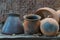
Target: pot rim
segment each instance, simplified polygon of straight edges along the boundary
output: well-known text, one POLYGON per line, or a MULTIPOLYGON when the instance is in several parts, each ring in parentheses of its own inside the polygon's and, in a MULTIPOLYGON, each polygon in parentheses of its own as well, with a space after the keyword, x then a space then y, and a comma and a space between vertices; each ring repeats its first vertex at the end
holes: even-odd
POLYGON ((17 17, 21 16, 18 14, 10 13, 6 15, 9 16, 19 16, 17 17))
POLYGON ((29 15, 25 15, 23 16, 24 20, 31 20, 29 21, 40 20, 41 18, 41 16, 34 14, 27 14, 29 15), (30 19, 26 18, 29 17, 29 16, 33 17, 31 16, 36 16, 38 18, 34 19, 30 19))

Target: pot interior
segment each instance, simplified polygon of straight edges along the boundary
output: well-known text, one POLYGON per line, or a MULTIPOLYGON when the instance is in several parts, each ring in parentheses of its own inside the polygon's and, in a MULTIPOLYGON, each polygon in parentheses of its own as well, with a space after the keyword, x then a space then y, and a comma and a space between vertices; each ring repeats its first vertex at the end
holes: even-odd
POLYGON ((25 18, 29 19, 38 19, 38 17, 36 16, 29 16, 25 18))

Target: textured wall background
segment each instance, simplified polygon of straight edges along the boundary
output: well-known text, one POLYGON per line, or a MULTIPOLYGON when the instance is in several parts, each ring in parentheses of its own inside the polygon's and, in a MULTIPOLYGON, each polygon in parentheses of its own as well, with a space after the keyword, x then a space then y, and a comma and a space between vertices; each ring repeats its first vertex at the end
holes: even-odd
POLYGON ((1 22, 4 21, 6 15, 2 15, 8 13, 9 13, 10 10, 12 10, 16 13, 20 14, 21 21, 23 19, 23 15, 33 13, 39 8, 44 7, 48 7, 52 8, 56 10, 60 8, 60 0, 0 0, 0 20, 1 22))

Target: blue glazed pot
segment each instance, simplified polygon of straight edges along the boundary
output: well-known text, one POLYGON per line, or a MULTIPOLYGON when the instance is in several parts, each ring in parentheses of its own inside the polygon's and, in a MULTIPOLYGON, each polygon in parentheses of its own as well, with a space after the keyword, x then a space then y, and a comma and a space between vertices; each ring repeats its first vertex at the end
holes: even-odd
POLYGON ((45 18, 45 19, 41 21, 41 23, 40 28, 42 33, 47 36, 56 36, 58 33, 59 29, 59 25, 57 21, 55 19, 51 18, 45 18))
POLYGON ((16 14, 10 13, 12 14, 8 14, 8 17, 2 29, 2 33, 7 34, 23 34, 24 33, 23 26, 22 22, 20 21, 19 16, 20 15, 16 14))

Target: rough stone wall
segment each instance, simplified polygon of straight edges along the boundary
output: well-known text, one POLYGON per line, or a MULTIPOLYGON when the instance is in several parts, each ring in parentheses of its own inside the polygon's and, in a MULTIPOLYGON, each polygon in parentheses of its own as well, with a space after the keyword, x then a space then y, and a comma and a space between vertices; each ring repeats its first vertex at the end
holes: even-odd
POLYGON ((0 21, 2 21, 3 19, 3 22, 6 15, 2 15, 8 13, 9 13, 10 10, 12 10, 16 13, 20 14, 20 17, 22 21, 23 19, 23 15, 33 13, 39 8, 44 7, 50 7, 56 10, 57 9, 59 9, 60 5, 60 0, 0 0, 0 21))

